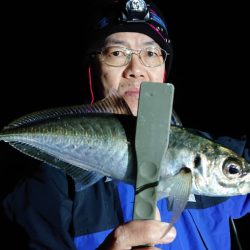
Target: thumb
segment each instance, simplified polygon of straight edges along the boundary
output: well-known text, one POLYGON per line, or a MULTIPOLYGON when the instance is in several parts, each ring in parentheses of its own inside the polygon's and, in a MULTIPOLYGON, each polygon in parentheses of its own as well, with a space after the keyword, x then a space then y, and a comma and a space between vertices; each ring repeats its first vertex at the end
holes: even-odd
POLYGON ((161 221, 161 217, 160 212, 158 208, 159 207, 156 207, 155 214, 155 220, 160 221, 161 221))

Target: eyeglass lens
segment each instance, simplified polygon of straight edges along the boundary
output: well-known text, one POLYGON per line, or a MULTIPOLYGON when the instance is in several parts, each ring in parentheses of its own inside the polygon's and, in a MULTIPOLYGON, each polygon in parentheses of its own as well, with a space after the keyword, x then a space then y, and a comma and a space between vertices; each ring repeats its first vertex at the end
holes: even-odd
POLYGON ((103 49, 101 53, 102 59, 106 64, 113 66, 123 66, 127 65, 130 61, 132 57, 133 54, 137 54, 142 64, 149 67, 156 67, 161 65, 165 62, 167 54, 168 53, 164 50, 158 47, 150 47, 144 48, 140 50, 134 50, 122 47, 116 46, 111 46, 103 49))

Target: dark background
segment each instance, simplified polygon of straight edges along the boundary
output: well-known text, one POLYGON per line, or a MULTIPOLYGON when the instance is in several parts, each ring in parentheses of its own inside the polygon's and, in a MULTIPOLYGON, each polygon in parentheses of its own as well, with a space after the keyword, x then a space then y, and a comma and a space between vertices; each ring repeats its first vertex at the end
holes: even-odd
MULTIPOLYGON (((215 1, 208 1, 204 3, 173 3, 174 1, 159 1, 155 1, 166 15, 168 26, 174 49, 174 59, 169 81, 175 85, 174 107, 183 120, 184 126, 197 128, 212 133, 237 137, 249 134, 249 93, 248 89, 249 77, 249 43, 246 7, 239 2, 234 2, 220 5, 215 1)), ((0 128, 14 119, 29 112, 51 107, 81 103, 86 90, 86 80, 83 76, 82 61, 82 56, 88 35, 85 28, 89 15, 95 11, 88 7, 91 2, 85 0, 83 5, 76 5, 67 3, 55 5, 35 4, 4 5, 3 26, 1 40, 2 67, 0 93, 0 128)), ((8 192, 19 177, 29 171, 29 165, 35 164, 33 160, 19 153, 1 141, 0 145, 1 177, 1 199, 8 192)), ((242 243, 246 245, 247 240, 243 238, 244 231, 249 227, 249 215, 244 218, 236 221, 242 243)), ((233 245, 236 242, 232 236, 233 245)))

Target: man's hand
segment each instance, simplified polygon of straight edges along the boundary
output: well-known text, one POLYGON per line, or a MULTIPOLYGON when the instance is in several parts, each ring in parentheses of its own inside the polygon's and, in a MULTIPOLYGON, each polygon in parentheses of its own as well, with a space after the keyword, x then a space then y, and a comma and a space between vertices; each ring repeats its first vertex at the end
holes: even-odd
POLYGON ((175 239, 176 235, 176 231, 173 226, 170 231, 165 236, 164 233, 166 231, 169 224, 155 220, 135 220, 119 226, 115 229, 113 231, 105 240, 102 245, 97 250, 123 250, 132 249, 133 246, 137 246, 150 244, 152 247, 139 248, 142 250, 154 250, 159 249, 152 246, 156 244, 164 244, 171 243, 175 239))

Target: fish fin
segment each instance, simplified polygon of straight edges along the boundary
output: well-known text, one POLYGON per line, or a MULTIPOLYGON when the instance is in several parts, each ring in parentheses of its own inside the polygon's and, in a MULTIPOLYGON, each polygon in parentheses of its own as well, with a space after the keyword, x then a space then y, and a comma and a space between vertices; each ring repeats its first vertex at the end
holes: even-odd
MULTIPOLYGON (((34 112, 20 117, 4 127, 3 130, 11 129, 17 127, 26 126, 27 124, 38 123, 52 119, 59 119, 66 116, 73 116, 86 114, 91 113, 108 113, 128 115, 133 115, 128 105, 122 96, 121 97, 115 89, 111 89, 107 97, 92 104, 78 105, 53 108, 52 108, 34 112)), ((182 126, 181 120, 175 111, 173 109, 172 114, 172 118, 171 125, 182 126)))
MULTIPOLYGON (((77 179, 80 179, 80 181, 76 181, 76 179, 77 178, 72 177, 75 181, 75 189, 76 191, 80 191, 87 188, 87 187, 91 186, 97 182, 104 177, 104 176, 93 171, 89 171, 81 169, 79 176, 77 179)), ((74 165, 73 167, 75 167, 74 165)))
POLYGON ((111 177, 106 176, 105 182, 109 182, 113 180, 111 177))
POLYGON ((116 89, 111 89, 106 97, 103 99, 94 103, 90 106, 92 111, 92 112, 105 113, 123 114, 128 115, 132 115, 132 113, 128 105, 122 96, 120 96, 116 89))
POLYGON ((164 233, 165 236, 170 230, 181 214, 185 208, 189 199, 190 193, 191 193, 192 179, 192 174, 190 170, 186 168, 183 168, 179 173, 172 177, 168 180, 171 186, 168 198, 168 209, 172 211, 173 212, 170 224, 164 233))
POLYGON ((3 128, 3 130, 11 129, 11 128, 23 126, 33 123, 39 123, 45 121, 49 119, 59 119, 66 116, 73 116, 91 113, 109 113, 118 114, 133 115, 129 107, 123 98, 118 94, 116 90, 111 90, 107 97, 103 99, 92 104, 79 105, 71 106, 60 107, 42 110, 25 115, 15 120, 3 128))
POLYGON ((179 117, 174 109, 172 111, 171 121, 171 125, 176 125, 174 126, 182 127, 183 125, 179 117))
POLYGON ((50 155, 43 151, 26 144, 18 142, 10 142, 11 147, 12 146, 23 153, 37 160, 41 161, 59 169, 63 171, 74 179, 74 180, 76 184, 76 191, 78 191, 88 187, 92 185, 104 177, 104 176, 95 172, 85 170, 81 168, 74 166, 55 157, 50 155))
POLYGON ((190 194, 188 201, 189 202, 196 202, 196 198, 194 194, 190 194))

